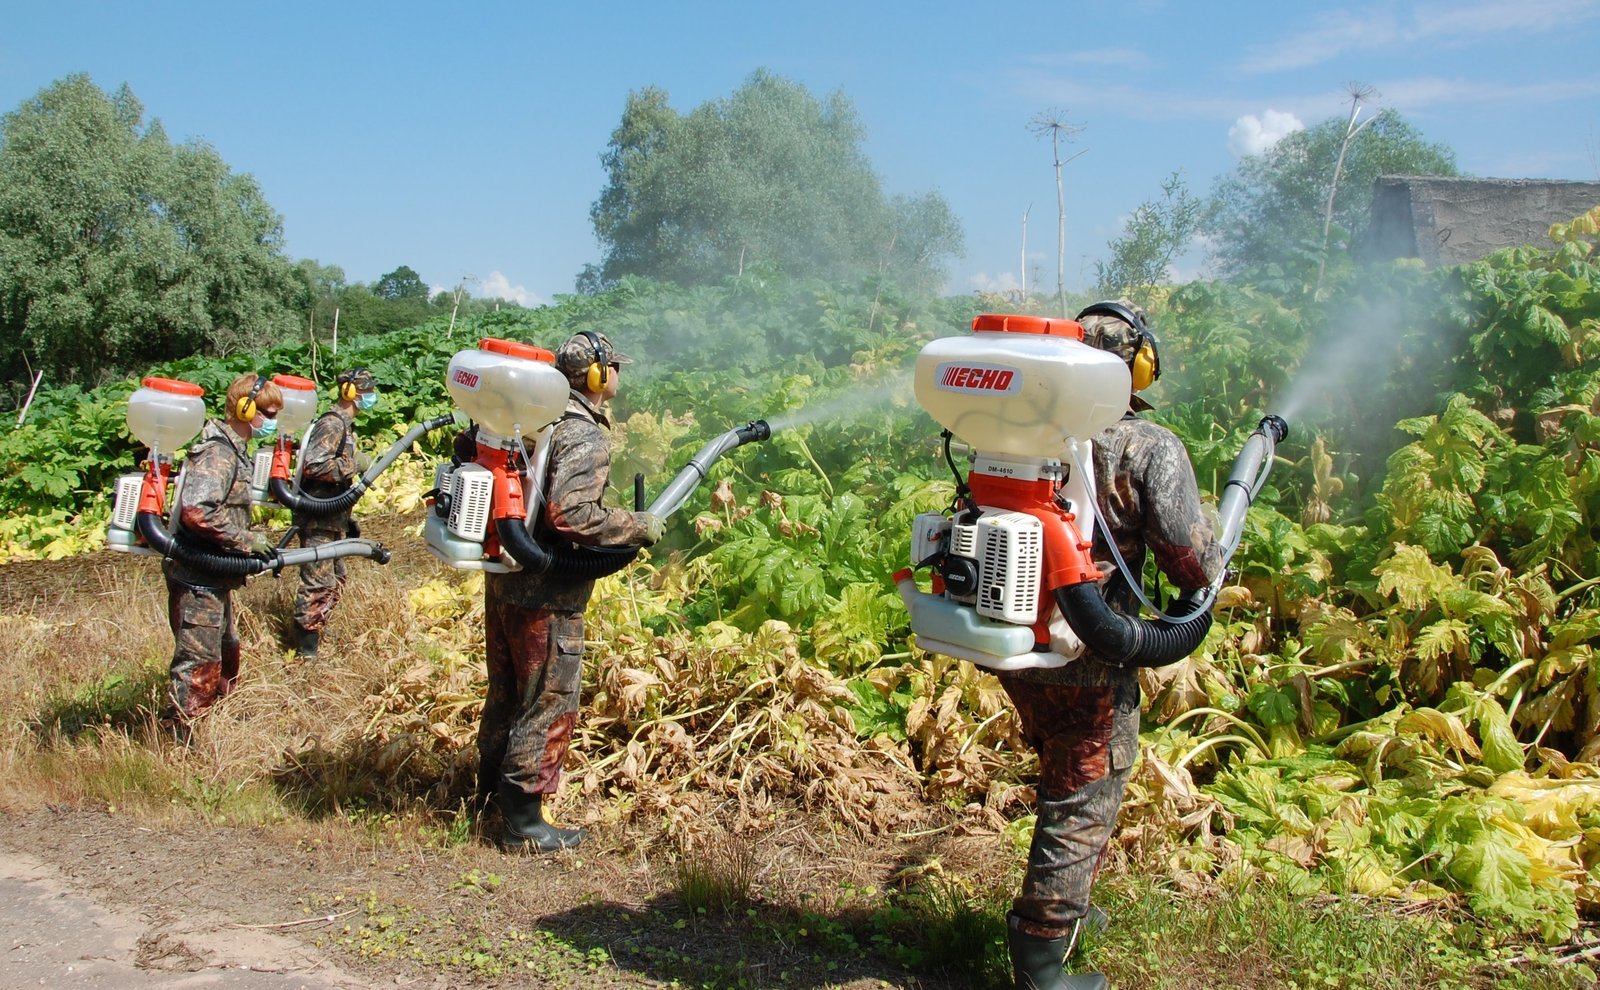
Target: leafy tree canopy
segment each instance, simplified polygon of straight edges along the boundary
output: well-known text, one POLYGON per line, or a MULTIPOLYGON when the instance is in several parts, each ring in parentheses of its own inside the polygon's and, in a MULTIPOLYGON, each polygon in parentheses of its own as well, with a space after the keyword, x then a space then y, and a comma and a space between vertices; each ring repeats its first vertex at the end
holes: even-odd
MULTIPOLYGON (((1348 122, 1341 116, 1289 135, 1265 152, 1247 158, 1214 185, 1203 228, 1215 240, 1214 258, 1223 274, 1264 273, 1274 266, 1316 269, 1321 249, 1323 217, 1348 122)), ((1393 110, 1383 110, 1353 137, 1345 159, 1334 206, 1334 224, 1344 240, 1366 225, 1375 180, 1383 174, 1419 174, 1452 176, 1458 174, 1452 149, 1428 142, 1393 110)))
POLYGON ((588 292, 633 274, 690 284, 715 283, 728 276, 765 266, 796 277, 845 278, 884 274, 909 287, 936 288, 943 260, 963 249, 962 230, 945 201, 934 192, 918 197, 887 196, 860 147, 865 134, 851 102, 840 92, 819 103, 803 86, 758 70, 728 99, 709 102, 682 116, 669 106, 666 91, 652 87, 631 94, 603 159, 610 178, 590 213, 605 259, 579 277, 579 288, 588 292))
POLYGON ((1156 287, 1169 282, 1172 259, 1185 248, 1197 232, 1204 208, 1203 203, 1191 194, 1180 173, 1175 172, 1163 182, 1161 199, 1142 203, 1126 222, 1122 236, 1110 241, 1110 261, 1096 263, 1097 294, 1103 297, 1128 297, 1148 307, 1153 302, 1156 287))
POLYGON ((142 124, 143 108, 126 85, 109 96, 81 73, 56 82, 0 119, 0 372, 13 382, 30 368, 47 370, 55 380, 94 379, 107 373, 192 353, 227 353, 281 334, 298 322, 290 307, 308 293, 303 275, 282 253, 282 218, 266 203, 253 177, 233 173, 210 146, 195 141, 173 147, 159 123, 142 124))
POLYGON ((372 287, 373 293, 379 297, 391 300, 411 299, 428 300, 428 288, 417 273, 408 266, 402 265, 396 269, 382 276, 372 287))

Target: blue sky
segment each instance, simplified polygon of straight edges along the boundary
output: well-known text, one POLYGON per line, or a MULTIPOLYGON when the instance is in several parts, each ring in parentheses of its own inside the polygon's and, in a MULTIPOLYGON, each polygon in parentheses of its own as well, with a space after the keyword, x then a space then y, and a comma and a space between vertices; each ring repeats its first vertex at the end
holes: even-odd
POLYGON ((368 282, 405 263, 436 288, 457 285, 534 304, 571 291, 576 273, 600 256, 587 216, 606 179, 599 159, 630 91, 658 85, 681 113, 731 93, 758 67, 798 81, 820 97, 839 89, 853 101, 869 134, 865 149, 889 193, 942 193, 964 225, 968 252, 949 267, 949 291, 1013 287, 1021 270, 1021 217, 1029 212, 1028 267, 1054 288, 1056 196, 1049 144, 1029 131, 1029 119, 1047 110, 1080 127, 1065 171, 1068 288, 1085 286, 1125 217, 1177 169, 1202 194, 1246 152, 1294 127, 1345 115, 1350 81, 1377 88, 1376 106, 1398 109, 1429 140, 1453 147, 1466 174, 1600 180, 1600 0, 1455 0, 1451 2, 995 2, 593 3, 98 3, 57 0, 12 7, 0 32, 0 109, 8 111, 62 75, 85 71, 106 91, 126 82, 173 139, 209 141, 235 171, 252 173, 284 220, 287 253, 341 266, 350 280, 368 282))

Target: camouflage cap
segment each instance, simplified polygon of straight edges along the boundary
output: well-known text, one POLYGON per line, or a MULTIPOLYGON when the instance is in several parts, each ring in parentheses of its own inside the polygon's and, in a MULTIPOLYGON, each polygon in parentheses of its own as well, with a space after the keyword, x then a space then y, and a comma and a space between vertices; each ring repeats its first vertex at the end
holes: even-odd
POLYGON ((369 369, 362 367, 358 367, 345 370, 338 375, 336 380, 337 384, 349 383, 354 385, 358 391, 366 392, 375 390, 377 385, 375 377, 369 369))
MULTIPOLYGON (((1079 313, 1077 320, 1084 329, 1084 342, 1121 358, 1131 370, 1143 333, 1121 316, 1105 311, 1089 312, 1107 303, 1094 303, 1079 313)), ((1148 328, 1148 314, 1140 307, 1128 299, 1108 300, 1111 305, 1127 310, 1148 328)), ((1130 405, 1136 412, 1153 408, 1149 402, 1136 393, 1130 393, 1130 405)))
POLYGON ((633 363, 631 358, 616 349, 605 334, 596 332, 583 333, 579 332, 568 338, 556 352, 556 366, 567 378, 569 383, 577 384, 583 381, 590 366, 602 359, 601 350, 605 352, 606 364, 621 365, 633 363), (596 347, 596 339, 600 346, 596 347))
MULTIPOLYGON (((1092 312, 1085 315, 1081 312, 1077 320, 1084 327, 1084 342, 1099 349, 1116 354, 1131 366, 1141 337, 1140 331, 1121 317, 1103 312, 1092 312)), ((1148 317, 1144 310, 1128 299, 1112 300, 1115 305, 1125 308, 1135 315, 1141 323, 1148 323, 1148 317)))

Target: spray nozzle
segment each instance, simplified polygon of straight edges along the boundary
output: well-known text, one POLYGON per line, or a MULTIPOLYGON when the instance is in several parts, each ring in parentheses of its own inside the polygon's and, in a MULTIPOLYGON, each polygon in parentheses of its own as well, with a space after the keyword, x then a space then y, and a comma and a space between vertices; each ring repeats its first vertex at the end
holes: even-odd
POLYGON ((741 444, 751 442, 768 440, 771 435, 771 428, 765 420, 758 419, 750 422, 736 431, 741 444))
POLYGON ((1262 418, 1258 424, 1257 430, 1270 436, 1274 443, 1281 443, 1286 437, 1289 429, 1286 420, 1280 416, 1273 414, 1268 414, 1262 418))

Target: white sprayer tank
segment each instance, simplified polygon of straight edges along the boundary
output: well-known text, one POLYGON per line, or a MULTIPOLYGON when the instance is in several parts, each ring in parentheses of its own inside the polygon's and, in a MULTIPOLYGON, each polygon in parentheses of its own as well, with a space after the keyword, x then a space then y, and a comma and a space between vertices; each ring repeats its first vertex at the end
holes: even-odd
POLYGON ((180 380, 152 376, 142 379, 141 387, 133 392, 128 401, 127 425, 134 437, 147 447, 169 455, 184 445, 198 433, 205 421, 204 391, 200 386, 180 380))
POLYGON ((316 417, 317 399, 315 382, 302 377, 285 374, 276 374, 272 380, 279 388, 282 396, 282 406, 277 418, 280 435, 295 439, 316 417))
POLYGON ((554 367, 554 354, 541 348, 497 338, 483 338, 476 349, 457 352, 450 361, 446 377, 446 387, 456 405, 484 430, 508 439, 519 434, 530 438, 561 416, 566 407, 570 387, 565 376, 554 367))
POLYGON ((974 319, 972 336, 940 338, 925 345, 915 362, 915 398, 939 423, 964 442, 983 452, 1033 458, 1059 458, 1068 439, 1089 439, 1120 419, 1129 406, 1131 375, 1122 358, 1082 343, 1080 326, 1075 321, 1034 317, 985 315, 974 319))

